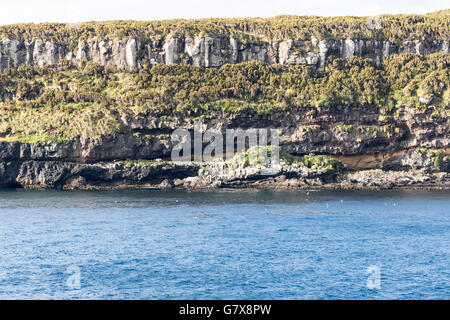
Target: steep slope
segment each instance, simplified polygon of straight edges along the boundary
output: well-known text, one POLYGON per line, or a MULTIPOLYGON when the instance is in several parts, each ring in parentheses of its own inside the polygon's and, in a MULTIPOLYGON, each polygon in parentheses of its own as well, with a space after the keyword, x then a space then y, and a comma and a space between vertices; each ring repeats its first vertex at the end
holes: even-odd
POLYGON ((224 186, 291 187, 324 186, 346 188, 412 186, 449 187, 450 147, 450 95, 449 14, 448 10, 426 15, 401 15, 372 18, 342 17, 331 18, 286 16, 269 19, 216 19, 145 22, 120 21, 103 23, 20 25, 0 27, 0 67, 0 185, 34 187, 86 188, 154 185, 196 187, 224 186), (299 158, 297 162, 280 164, 271 174, 261 174, 262 167, 222 164, 168 163, 173 145, 170 135, 176 129, 183 128, 193 131, 194 121, 203 121, 203 131, 211 127, 223 133, 228 129, 266 128, 279 129, 281 150, 299 158), (357 172, 353 170, 381 169, 385 171, 357 172), (339 160, 343 165, 329 165, 339 160))
POLYGON ((281 16, 272 18, 175 20, 144 22, 124 21, 97 22, 74 24, 23 24, 0 27, 0 70, 22 65, 36 65, 41 66, 58 63, 65 60, 74 62, 91 61, 106 67, 122 70, 133 70, 142 67, 145 60, 153 64, 186 64, 205 67, 218 67, 228 63, 237 63, 257 60, 265 63, 290 65, 303 64, 325 67, 329 56, 348 58, 356 55, 373 59, 378 64, 389 55, 399 53, 410 53, 427 54, 438 51, 449 52, 449 42, 450 14, 448 10, 424 15, 388 15, 373 17, 332 17, 328 18, 309 16, 281 16))

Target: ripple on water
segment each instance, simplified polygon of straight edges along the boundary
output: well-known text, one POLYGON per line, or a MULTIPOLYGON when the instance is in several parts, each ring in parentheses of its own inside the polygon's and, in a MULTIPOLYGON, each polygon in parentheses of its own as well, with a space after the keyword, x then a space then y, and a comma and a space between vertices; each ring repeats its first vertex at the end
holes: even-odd
POLYGON ((449 191, 408 191, 240 190, 198 191, 164 190, 151 190, 76 192, 54 191, 0 190, 0 298, 143 299, 447 299, 450 295, 450 246, 449 191), (381 288, 374 290, 367 289, 368 266, 376 266, 380 270, 381 288), (75 275, 73 270, 79 270, 80 288, 76 290, 68 285, 75 275))

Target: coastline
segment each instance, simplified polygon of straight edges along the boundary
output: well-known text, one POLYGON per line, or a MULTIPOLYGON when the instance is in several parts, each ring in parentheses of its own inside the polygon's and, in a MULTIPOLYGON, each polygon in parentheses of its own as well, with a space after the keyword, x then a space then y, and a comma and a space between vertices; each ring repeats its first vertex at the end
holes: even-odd
POLYGON ((169 318, 279 318, 281 313, 299 314, 306 302, 317 300, 447 300, 450 296, 450 47, 450 11, 442 1, 391 5, 382 1, 366 3, 260 3, 153 3, 146 1, 60 4, 25 1, 8 2, 0 32, 0 300, 143 300, 146 311, 154 315, 158 308, 169 318))
POLYGON ((388 27, 378 29, 365 17, 314 18, 292 16, 263 19, 217 19, 156 22, 113 21, 80 24, 75 29, 65 24, 23 24, 0 27, 0 187, 62 189, 186 188, 190 189, 237 188, 297 189, 313 188, 334 189, 450 188, 449 44, 441 29, 448 21, 448 9, 421 16, 383 16, 379 22, 396 30, 393 34, 388 27), (252 146, 265 147, 269 144, 280 148, 281 162, 265 166, 248 163, 252 146), (427 41, 423 41, 423 22, 428 20, 427 41), (196 163, 177 163, 181 158, 200 161, 196 163), (223 154, 222 161, 202 163, 223 154), (50 25, 59 36, 44 32, 50 25), (303 23, 300 30, 289 23, 303 23), (246 23, 229 26, 230 21, 246 23))
POLYGON ((380 169, 358 170, 349 170, 344 167, 337 170, 330 167, 310 168, 301 163, 267 166, 242 163, 232 163, 219 161, 203 163, 187 162, 121 162, 81 163, 53 161, 25 161, 20 163, 14 162, 0 162, 0 187, 13 188, 37 189, 88 190, 112 190, 145 188, 202 190, 221 189, 227 188, 232 189, 290 189, 294 190, 311 189, 370 190, 403 189, 417 189, 446 190, 450 189, 450 173, 431 168, 419 170, 387 171, 380 169))

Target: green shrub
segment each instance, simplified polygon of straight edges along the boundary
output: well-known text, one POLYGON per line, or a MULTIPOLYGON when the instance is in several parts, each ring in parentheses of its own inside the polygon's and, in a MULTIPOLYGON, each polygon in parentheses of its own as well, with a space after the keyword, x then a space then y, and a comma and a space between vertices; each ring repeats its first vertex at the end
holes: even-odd
POLYGON ((319 170, 323 170, 335 172, 340 172, 344 170, 344 168, 343 164, 339 161, 334 159, 329 156, 323 155, 305 155, 303 158, 303 162, 306 167, 319 170))
MULTIPOLYGON (((423 109, 416 93, 426 87, 433 93, 433 102, 424 112, 432 112, 435 121, 445 120, 450 116, 449 101, 450 55, 441 52, 425 56, 405 54, 391 56, 378 67, 369 59, 357 57, 348 60, 332 59, 326 70, 317 70, 310 66, 291 66, 267 65, 257 61, 223 66, 219 68, 204 68, 185 65, 158 65, 144 69, 140 73, 108 72, 96 64, 88 63, 80 67, 65 63, 41 68, 32 66, 4 71, 0 75, 0 93, 4 100, 0 102, 0 134, 12 136, 31 135, 41 136, 46 133, 51 137, 63 136, 69 139, 78 136, 93 138, 127 130, 123 125, 123 119, 136 117, 155 116, 163 120, 177 118, 210 120, 214 117, 227 115, 268 116, 276 112, 288 112, 294 109, 305 109, 305 115, 313 116, 315 111, 325 107, 344 106, 355 108, 377 105, 381 111, 380 120, 388 125, 405 106, 423 109)), ((349 133, 358 128, 347 125, 339 125, 339 130, 349 133)))

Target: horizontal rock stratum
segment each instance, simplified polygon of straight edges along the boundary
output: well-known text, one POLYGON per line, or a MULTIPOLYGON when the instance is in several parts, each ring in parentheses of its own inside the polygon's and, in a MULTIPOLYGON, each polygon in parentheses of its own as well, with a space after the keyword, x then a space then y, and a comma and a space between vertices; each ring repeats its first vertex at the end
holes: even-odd
POLYGON ((449 10, 421 16, 406 15, 357 18, 353 17, 330 18, 285 16, 268 19, 215 19, 142 22, 127 21, 69 24, 14 25, 0 27, 0 70, 22 65, 36 65, 41 66, 58 63, 64 60, 77 62, 91 61, 104 66, 127 70, 139 69, 144 61, 148 61, 153 64, 185 64, 204 67, 219 67, 225 64, 245 62, 256 60, 269 64, 326 66, 328 56, 347 58, 358 56, 372 58, 377 64, 389 55, 399 53, 410 53, 427 54, 439 51, 449 53, 449 10))
POLYGON ((245 62, 256 60, 270 64, 294 65, 299 64, 325 67, 328 55, 347 59, 353 56, 359 56, 372 58, 379 64, 383 58, 396 53, 410 53, 427 54, 439 51, 449 53, 449 41, 434 42, 429 44, 419 40, 405 41, 399 45, 384 41, 365 39, 316 40, 318 39, 276 41, 244 44, 232 38, 216 38, 208 37, 182 38, 172 37, 165 42, 145 43, 133 38, 127 40, 91 41, 86 41, 79 43, 75 53, 63 44, 38 39, 32 42, 25 42, 4 38, 0 44, 1 71, 13 66, 28 65, 36 65, 41 66, 58 63, 64 60, 76 62, 91 61, 107 67, 115 67, 121 70, 132 70, 140 67, 143 60, 147 59, 153 64, 187 64, 203 67, 219 67, 225 64, 245 62))

